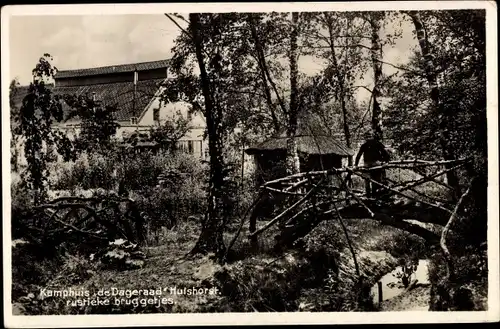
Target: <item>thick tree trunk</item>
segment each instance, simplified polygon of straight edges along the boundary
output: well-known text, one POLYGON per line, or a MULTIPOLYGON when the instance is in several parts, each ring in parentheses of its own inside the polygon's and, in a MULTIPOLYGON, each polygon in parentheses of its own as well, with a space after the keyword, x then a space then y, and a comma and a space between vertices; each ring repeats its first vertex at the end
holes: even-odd
POLYGON ((370 19, 371 31, 371 52, 372 62, 374 73, 374 87, 372 93, 373 104, 372 111, 372 128, 376 138, 379 140, 383 140, 382 117, 382 110, 380 106, 379 99, 381 95, 380 89, 380 85, 382 74, 382 66, 381 59, 382 51, 381 47, 379 34, 380 28, 380 23, 378 17, 373 17, 373 15, 370 19))
POLYGON ((299 13, 295 11, 292 15, 292 29, 290 39, 291 42, 290 47, 290 89, 291 87, 290 100, 289 117, 287 131, 287 155, 286 168, 288 174, 294 174, 300 172, 300 164, 296 136, 298 124, 298 104, 299 100, 298 93, 298 39, 298 23, 299 13))
MULTIPOLYGON (((433 60, 433 56, 430 51, 426 33, 422 22, 420 16, 417 12, 408 12, 414 24, 418 40, 425 63, 426 76, 431 90, 430 95, 434 106, 441 118, 439 125, 440 127, 440 143, 442 150, 444 160, 454 160, 455 158, 450 140, 450 135, 447 127, 449 118, 451 114, 446 111, 441 105, 439 97, 439 89, 437 81, 437 75, 435 71, 433 60)), ((454 188, 454 197, 457 201, 461 194, 459 182, 455 172, 450 170, 447 175, 448 184, 454 188)))
POLYGON ((205 65, 203 55, 203 46, 202 39, 200 35, 200 19, 199 14, 190 14, 189 17, 194 41, 196 56, 200 70, 201 84, 203 94, 205 101, 205 113, 209 142, 210 170, 209 181, 208 204, 208 211, 202 225, 202 231, 196 244, 191 253, 200 253, 204 254, 212 252, 220 259, 224 256, 225 251, 223 237, 224 221, 222 215, 223 158, 222 155, 221 126, 222 113, 219 108, 215 108, 210 88, 210 84, 205 65))

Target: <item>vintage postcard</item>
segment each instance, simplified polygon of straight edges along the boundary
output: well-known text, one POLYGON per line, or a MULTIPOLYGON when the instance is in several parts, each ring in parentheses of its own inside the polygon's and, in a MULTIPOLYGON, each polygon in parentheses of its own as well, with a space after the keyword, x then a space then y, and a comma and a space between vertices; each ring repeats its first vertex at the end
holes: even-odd
POLYGON ((496 3, 490 1, 352 2, 47 5, 2 6, 2 146, 4 315, 6 327, 159 326, 237 324, 345 324, 479 322, 499 321, 498 128, 497 24, 496 3))

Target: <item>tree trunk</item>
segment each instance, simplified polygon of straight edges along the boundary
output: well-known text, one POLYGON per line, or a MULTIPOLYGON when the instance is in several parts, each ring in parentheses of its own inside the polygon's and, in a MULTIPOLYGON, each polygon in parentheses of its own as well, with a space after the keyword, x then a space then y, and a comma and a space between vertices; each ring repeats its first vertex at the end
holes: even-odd
MULTIPOLYGON (((441 106, 439 94, 439 89, 437 81, 437 75, 435 71, 433 60, 433 56, 430 51, 426 33, 422 22, 420 16, 417 12, 408 12, 414 24, 418 40, 425 63, 426 76, 430 86, 431 91, 430 94, 433 104, 438 113, 441 117, 439 125, 440 129, 440 143, 442 150, 444 160, 454 160, 453 148, 450 142, 450 135, 447 127, 450 114, 441 106)), ((449 171, 446 175, 449 185, 453 187, 454 191, 453 197, 456 201, 460 197, 461 193, 458 179, 454 171, 449 171)), ((445 166, 447 169, 452 167, 449 165, 445 166)))
POLYGON ((381 58, 382 52, 379 35, 380 27, 380 22, 378 17, 370 16, 371 34, 371 52, 372 62, 374 73, 374 87, 372 93, 373 104, 372 111, 372 128, 376 139, 383 140, 382 117, 382 110, 380 106, 379 99, 381 95, 380 89, 380 85, 382 74, 382 69, 381 58))
MULTIPOLYGON (((351 137, 351 135, 348 120, 348 116, 345 98, 345 95, 341 100, 341 105, 343 117, 343 126, 344 134, 346 142, 346 146, 350 149, 352 148, 351 137)), ((348 159, 348 166, 352 166, 353 164, 353 156, 349 154, 348 159)))
POLYGON ((250 26, 252 38, 254 39, 256 55, 258 63, 260 74, 262 81, 266 98, 266 101, 269 107, 274 129, 277 134, 280 132, 281 126, 278 119, 276 115, 276 107, 272 100, 270 88, 267 81, 268 79, 266 73, 268 71, 265 59, 264 53, 255 25, 253 14, 248 14, 248 21, 250 26))
MULTIPOLYGON (((348 121, 348 113, 346 103, 346 98, 347 98, 345 86, 345 81, 339 69, 334 43, 334 38, 335 38, 333 30, 333 20, 330 13, 325 13, 325 17, 327 21, 329 33, 329 38, 333 68, 336 73, 339 87, 340 91, 341 103, 341 107, 343 118, 343 129, 347 147, 351 149, 351 135, 349 126, 348 121)), ((348 158, 348 166, 352 166, 353 162, 353 158, 351 154, 348 158)))
POLYGON ((287 156, 286 169, 288 174, 294 174, 300 172, 300 164, 296 136, 298 124, 298 104, 299 100, 298 93, 298 41, 297 43, 298 35, 298 23, 299 13, 295 11, 292 15, 292 29, 290 39, 290 89, 291 87, 290 100, 289 117, 287 131, 287 156))
POLYGON ((204 62, 203 53, 203 43, 200 34, 200 19, 199 14, 189 14, 197 61, 200 69, 201 85, 203 94, 205 101, 205 113, 209 142, 210 170, 209 178, 208 209, 207 213, 202 225, 202 231, 198 240, 195 246, 191 252, 193 254, 199 253, 204 254, 211 252, 215 254, 218 259, 222 259, 225 251, 223 237, 224 221, 222 215, 222 210, 223 164, 221 135, 222 131, 221 123, 222 115, 220 108, 214 106, 213 98, 210 88, 210 83, 204 62))
POLYGON ((19 153, 18 146, 19 148, 18 141, 19 139, 17 135, 12 132, 11 133, 11 141, 12 147, 14 152, 13 152, 11 160, 12 170, 17 173, 18 173, 19 169, 18 167, 19 161, 19 153))

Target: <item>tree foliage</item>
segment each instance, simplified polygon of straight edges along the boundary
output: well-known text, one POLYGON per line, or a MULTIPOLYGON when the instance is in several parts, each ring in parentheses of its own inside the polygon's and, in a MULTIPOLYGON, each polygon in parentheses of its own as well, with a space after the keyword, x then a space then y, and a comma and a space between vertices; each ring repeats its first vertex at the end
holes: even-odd
POLYGON ((467 199, 469 210, 456 230, 463 233, 462 238, 466 241, 478 244, 486 239, 487 207, 486 203, 487 167, 486 85, 485 46, 484 34, 485 22, 485 12, 481 10, 421 12, 421 18, 428 36, 429 52, 433 54, 434 69, 437 76, 437 87, 436 92, 439 96, 439 107, 433 101, 425 63, 418 49, 412 56, 399 78, 391 80, 390 97, 386 122, 396 146, 404 157, 423 157, 431 159, 438 159, 443 157, 441 140, 444 136, 451 152, 450 157, 455 158, 472 157, 472 164, 463 170, 457 172, 459 185, 457 195, 461 194, 473 180, 471 193, 474 197, 467 199))
POLYGON ((77 116, 81 120, 80 125, 80 132, 74 142, 76 150, 80 152, 87 150, 99 151, 100 150, 109 149, 111 141, 111 137, 115 135, 119 125, 113 117, 113 113, 117 111, 117 105, 111 106, 103 104, 102 100, 96 100, 94 96, 84 95, 73 95, 67 94, 62 96, 65 103, 69 106, 70 110, 65 119, 67 121, 77 116))
POLYGON ((425 65, 418 52, 413 55, 399 79, 391 81, 390 94, 391 100, 388 110, 389 124, 394 140, 398 141, 398 146, 403 153, 414 156, 441 157, 438 145, 439 137, 443 129, 449 132, 449 141, 453 148, 455 159, 478 152, 482 155, 477 160, 486 156, 486 84, 484 34, 484 11, 435 11, 422 14, 429 37, 430 49, 434 55, 435 69, 438 75, 441 110, 432 107, 428 83, 425 77, 425 65), (448 123, 440 130, 439 121, 445 115, 448 123))
POLYGON ((173 153, 177 150, 177 142, 191 129, 190 122, 189 118, 184 117, 180 111, 171 116, 158 124, 158 125, 150 128, 150 136, 151 140, 157 142, 161 148, 170 152, 173 153))
POLYGON ((52 129, 52 122, 59 122, 63 120, 63 111, 60 97, 53 94, 47 84, 48 80, 56 73, 56 68, 51 65, 51 58, 49 54, 45 54, 39 60, 32 72, 33 76, 33 81, 29 86, 27 95, 23 99, 18 118, 19 124, 15 128, 14 133, 22 136, 24 143, 24 152, 27 163, 27 168, 21 174, 28 189, 34 191, 35 195, 35 203, 41 202, 46 196, 46 185, 48 174, 47 163, 51 156, 52 149, 55 145, 66 160, 71 157, 71 152, 66 147, 68 144, 68 138, 63 134, 52 129))

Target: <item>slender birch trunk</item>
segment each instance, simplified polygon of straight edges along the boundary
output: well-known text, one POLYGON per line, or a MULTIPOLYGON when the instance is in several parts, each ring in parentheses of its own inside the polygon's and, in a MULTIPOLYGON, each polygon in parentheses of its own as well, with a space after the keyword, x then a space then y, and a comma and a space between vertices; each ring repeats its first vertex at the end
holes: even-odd
POLYGON ((268 105, 270 112, 275 132, 279 134, 281 126, 277 117, 276 112, 276 107, 272 99, 270 88, 268 84, 268 80, 266 72, 268 72, 267 66, 261 42, 256 29, 254 16, 253 18, 253 14, 249 14, 248 21, 250 26, 251 34, 255 44, 256 57, 257 59, 260 75, 263 84, 266 101, 268 105))
MULTIPOLYGON (((347 98, 345 84, 345 80, 340 71, 336 54, 334 43, 335 39, 333 29, 333 21, 330 13, 324 13, 328 25, 329 37, 329 41, 331 53, 331 57, 333 68, 336 73, 339 87, 340 91, 342 116, 343 116, 343 125, 344 135, 346 142, 346 146, 351 149, 351 134, 348 121, 348 114, 346 98, 347 98)), ((348 166, 352 166, 353 162, 353 157, 348 155, 348 166)))
POLYGON ((380 88, 382 73, 382 66, 381 62, 382 50, 379 34, 380 30, 380 22, 378 17, 371 16, 369 20, 371 27, 371 55, 374 74, 374 87, 372 93, 373 104, 372 109, 372 120, 371 125, 376 138, 379 140, 383 140, 382 117, 382 110, 380 106, 379 99, 381 95, 380 88))
MULTIPOLYGON (((414 24, 418 41, 420 46, 425 63, 426 76, 430 86, 430 96, 434 106, 440 116, 439 129, 440 127, 440 134, 439 138, 444 160, 454 160, 455 158, 453 151, 453 147, 450 142, 450 135, 447 127, 450 114, 443 107, 440 102, 439 88, 437 80, 437 76, 434 65, 433 59, 434 57, 430 51, 426 32, 420 16, 417 12, 412 11, 407 13, 411 18, 414 24)), ((459 182, 455 172, 450 170, 446 175, 448 184, 454 188, 454 194, 453 196, 457 201, 461 194, 459 182)), ((449 165, 445 168, 449 169, 449 165)))
POLYGON ((296 136, 298 125, 298 104, 299 100, 298 93, 298 39, 298 25, 299 13, 295 11, 292 15, 292 28, 290 42, 291 40, 290 49, 290 85, 291 89, 290 100, 289 117, 287 131, 287 161, 286 168, 288 174, 294 174, 300 172, 300 163, 296 136))

